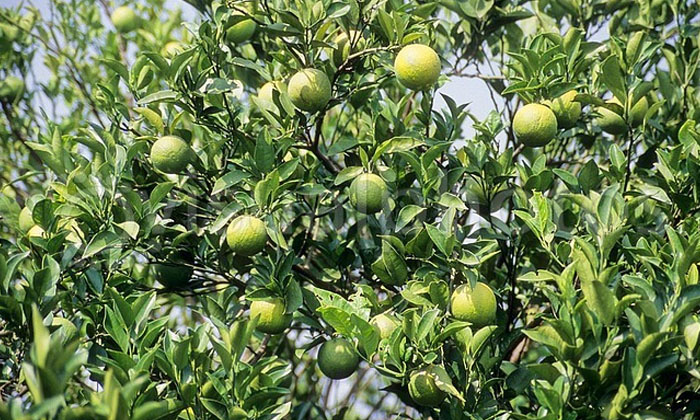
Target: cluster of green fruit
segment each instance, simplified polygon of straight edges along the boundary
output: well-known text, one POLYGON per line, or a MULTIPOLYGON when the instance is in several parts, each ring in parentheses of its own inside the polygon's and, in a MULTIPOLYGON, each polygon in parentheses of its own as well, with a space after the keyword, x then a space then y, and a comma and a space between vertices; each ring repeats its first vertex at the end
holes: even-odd
MULTIPOLYGON (((542 104, 534 103, 525 105, 516 112, 512 122, 513 131, 520 142, 526 147, 543 147, 550 143, 556 135, 559 128, 567 129, 573 127, 580 118, 582 111, 582 104, 576 100, 577 93, 574 89, 550 101, 546 101, 542 104)), ((595 122, 604 132, 615 135, 625 134, 630 128, 635 128, 641 124, 649 108, 648 98, 643 97, 630 109, 627 120, 615 112, 603 106, 597 107, 596 111, 598 115, 595 122)), ((607 103, 622 106, 618 99, 610 99, 607 103)))

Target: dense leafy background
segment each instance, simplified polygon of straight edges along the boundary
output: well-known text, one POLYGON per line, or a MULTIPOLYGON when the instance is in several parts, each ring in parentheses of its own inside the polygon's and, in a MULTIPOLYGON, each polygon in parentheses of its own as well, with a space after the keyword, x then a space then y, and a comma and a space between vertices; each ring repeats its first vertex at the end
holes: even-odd
POLYGON ((700 136, 697 132, 699 3, 667 0, 414 1, 384 0, 264 0, 259 2, 190 0, 200 15, 184 23, 178 10, 160 0, 127 2, 143 20, 139 30, 119 35, 107 18, 118 5, 106 0, 54 0, 41 13, 29 2, 0 10, 0 80, 15 74, 28 86, 19 98, 3 98, 0 131, 0 419, 229 419, 244 411, 249 418, 624 419, 691 419, 699 409, 698 340, 700 336, 698 266, 700 259, 700 136), (463 77, 481 79, 491 94, 476 103, 494 108, 482 121, 469 112, 472 93, 410 92, 395 81, 393 59, 402 45, 416 42, 430 45, 442 56, 442 82, 463 77), (519 147, 510 125, 514 112, 525 103, 551 100, 573 88, 585 106, 582 118, 542 150, 519 147), (305 66, 324 70, 333 83, 333 98, 325 109, 312 114, 296 111, 284 91, 275 90, 274 104, 260 102, 256 90, 268 81, 284 81, 305 66), (498 323, 478 329, 450 317, 449 294, 457 285, 485 281, 498 293, 498 323), (316 347, 334 334, 353 340, 364 361, 349 380, 331 382, 316 369, 316 347), (264 218, 271 239, 265 251, 249 260, 232 256, 223 235, 229 220, 244 212, 264 218), (197 157, 185 175, 165 175, 154 170, 147 153, 155 138, 175 133, 190 143, 197 157), (364 170, 382 175, 392 196, 381 213, 365 216, 348 204, 347 185, 364 170), (449 396, 437 410, 416 406, 406 392, 409 374, 428 365, 443 365, 451 379, 438 384, 449 396), (283 297, 295 321, 285 334, 270 336, 256 332, 246 313, 251 300, 283 297), (645 95, 651 104, 642 124, 614 137, 603 133, 596 123, 597 108, 614 95, 623 106, 605 105, 623 117, 645 95), (154 280, 154 265, 168 260, 195 270, 188 287, 170 291, 154 280), (235 45, 225 40, 226 27, 249 16, 259 25, 251 41, 235 45), (383 341, 367 321, 388 310, 400 319, 401 327, 383 341), (362 38, 348 56, 333 60, 338 33, 359 30, 362 38), (25 205, 45 235, 27 235, 17 221, 25 205), (173 55, 163 49, 169 41, 181 42, 182 50, 173 55), (50 77, 33 73, 41 61, 50 77))

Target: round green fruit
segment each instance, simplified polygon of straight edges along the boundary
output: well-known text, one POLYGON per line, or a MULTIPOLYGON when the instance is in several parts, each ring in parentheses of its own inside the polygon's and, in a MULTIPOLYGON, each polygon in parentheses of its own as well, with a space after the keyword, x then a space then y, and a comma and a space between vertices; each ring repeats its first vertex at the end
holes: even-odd
POLYGON ((218 398, 219 394, 218 393, 214 387, 212 382, 208 380, 204 383, 204 384, 201 389, 201 396, 205 398, 213 399, 218 398))
POLYGON ((374 326, 378 332, 381 339, 385 339, 389 338, 399 325, 399 320, 395 317, 389 314, 383 313, 374 317, 369 323, 374 326))
POLYGON ((180 42, 174 41, 170 41, 165 44, 161 50, 161 55, 166 58, 171 59, 180 53, 184 50, 183 46, 180 42))
POLYGON ((274 90, 277 90, 280 94, 286 91, 286 85, 283 83, 274 81, 265 83, 258 91, 258 101, 260 105, 267 108, 271 108, 276 110, 276 105, 274 101, 274 90))
POLYGON ((420 406, 429 407, 437 407, 443 402, 446 396, 445 392, 438 388, 436 381, 435 365, 428 368, 414 372, 410 378, 408 386, 409 393, 414 402, 420 406))
POLYGON ((245 215, 241 215, 234 219, 229 225, 226 232, 226 239, 229 246, 234 253, 245 256, 251 256, 257 254, 263 250, 267 242, 268 238, 267 231, 264 222, 260 219, 253 216, 245 215))
POLYGON ((372 214, 382 210, 387 194, 387 185, 379 175, 365 173, 358 176, 351 184, 349 190, 350 196, 350 200, 353 206, 359 211, 366 214, 372 214))
POLYGON ((24 232, 28 232, 35 224, 33 219, 32 212, 28 207, 24 207, 19 214, 18 220, 20 231, 24 232))
POLYGON ((414 44, 403 47, 396 57, 394 65, 397 78, 402 85, 414 91, 426 90, 433 86, 437 81, 440 75, 441 65, 439 56, 431 47, 420 44, 414 44))
POLYGON ((476 327, 480 327, 492 324, 496 321, 497 302, 496 298, 491 288, 486 283, 478 282, 473 289, 467 284, 458 287, 453 293, 451 297, 451 310, 453 315, 459 320, 469 322, 476 327))
POLYGON ((565 128, 569 128, 574 126, 580 117, 582 110, 581 102, 574 101, 577 94, 576 90, 570 90, 552 101, 551 102, 551 108, 555 115, 557 120, 558 127, 565 128))
MULTIPOLYGON (((235 23, 233 23, 226 29, 226 41, 232 44, 240 44, 251 39, 258 25, 250 18, 245 18, 235 23)), ((243 16, 239 13, 234 13, 234 16, 243 16)))
POLYGON ((155 279, 167 289, 181 289, 187 286, 193 273, 193 269, 191 266, 193 259, 192 255, 186 252, 179 251, 172 254, 167 257, 165 261, 153 264, 153 271, 155 279))
POLYGON ((285 313, 285 304, 283 299, 279 298, 274 298, 267 300, 253 301, 250 306, 250 318, 258 320, 256 329, 264 333, 271 334, 278 334, 283 332, 291 324, 291 317, 285 313))
POLYGON ((332 379, 344 379, 350 376, 356 371, 359 364, 359 358, 352 344, 344 338, 334 338, 322 344, 319 350, 318 357, 318 364, 320 369, 324 375, 332 379))
POLYGON ((180 138, 175 136, 165 136, 160 138, 152 145, 150 153, 151 159, 154 166, 159 171, 169 174, 177 174, 183 172, 192 159, 192 151, 188 144, 180 138))
POLYGON ((229 420, 245 420, 249 418, 246 411, 239 407, 234 407, 229 418, 229 420))
POLYGON ((325 107, 331 98, 331 84, 326 74, 320 70, 308 68, 300 71, 293 75, 289 81, 288 86, 288 93, 291 101, 299 110, 310 112, 315 112, 325 107))
POLYGON ((123 33, 127 33, 132 31, 136 29, 140 26, 140 22, 138 17, 134 11, 130 7, 126 6, 121 6, 114 10, 111 16, 111 20, 118 32, 123 33))
POLYGON ((541 147, 547 145, 556 135, 558 129, 556 116, 552 110, 546 106, 534 103, 525 105, 517 111, 513 119, 513 129, 518 140, 524 145, 528 147, 541 147))
POLYGON ((0 97, 3 101, 15 103, 22 95, 24 93, 25 85, 23 80, 15 76, 8 76, 0 85, 0 97))
POLYGON ((332 55, 333 61, 336 67, 341 66, 348 58, 351 54, 362 48, 364 43, 360 31, 350 30, 349 33, 343 32, 336 37, 333 42, 336 44, 336 48, 333 50, 332 55))

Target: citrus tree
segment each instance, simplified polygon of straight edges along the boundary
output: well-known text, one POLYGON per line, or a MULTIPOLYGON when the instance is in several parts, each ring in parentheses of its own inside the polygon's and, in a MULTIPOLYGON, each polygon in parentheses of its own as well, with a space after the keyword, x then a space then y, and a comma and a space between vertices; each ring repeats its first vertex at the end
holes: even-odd
POLYGON ((49 4, 25 2, 0 9, 0 229, 0 420, 35 419, 507 419, 693 419, 699 410, 700 133, 696 130, 700 4, 668 0, 412 1, 387 0, 135 1, 54 0, 49 4))

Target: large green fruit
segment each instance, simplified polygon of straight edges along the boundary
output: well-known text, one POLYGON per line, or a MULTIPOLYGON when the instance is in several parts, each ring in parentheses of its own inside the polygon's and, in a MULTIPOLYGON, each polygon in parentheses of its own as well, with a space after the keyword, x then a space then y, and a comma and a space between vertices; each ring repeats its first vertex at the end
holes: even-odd
POLYGON ((429 407, 437 407, 443 402, 446 396, 445 392, 438 388, 436 382, 437 374, 435 371, 437 366, 429 366, 428 368, 414 372, 410 378, 408 386, 409 393, 414 402, 420 406, 429 407))
POLYGON ((359 364, 359 356, 351 343, 345 339, 341 338, 336 338, 323 343, 318 354, 318 366, 324 375, 332 379, 344 379, 350 376, 356 371, 359 364))
MULTIPOLYGON (((226 41, 233 44, 239 44, 249 40, 253 35, 258 25, 250 18, 245 18, 235 23, 231 23, 226 32, 226 41)), ((239 13, 234 13, 234 16, 243 16, 239 13)))
POLYGON ((386 313, 382 313, 374 317, 370 322, 377 330, 381 339, 386 339, 391 336, 391 335, 398 326, 399 328, 399 320, 392 315, 386 313))
POLYGON ((118 32, 123 33, 127 33, 132 31, 136 29, 140 26, 140 22, 139 18, 134 11, 130 7, 126 6, 121 6, 114 10, 111 16, 111 20, 118 32))
POLYGON ((154 166, 159 171, 169 174, 175 174, 182 173, 190 162, 192 158, 192 151, 188 144, 180 138, 175 136, 165 136, 160 138, 152 145, 150 153, 151 159, 154 166))
POLYGON ((250 306, 250 318, 258 320, 256 329, 267 334, 278 334, 283 332, 291 324, 291 317, 285 313, 285 304, 283 299, 279 298, 274 298, 267 300, 263 300, 253 301, 250 306))
POLYGON ((24 93, 25 85, 23 80, 15 76, 8 76, 0 85, 0 99, 4 101, 13 103, 17 101, 22 95, 24 93))
POLYGON ((534 103, 525 105, 517 111, 513 119, 513 129, 518 140, 524 145, 530 147, 541 147, 547 145, 556 135, 558 129, 556 116, 552 110, 546 106, 534 103))
POLYGON ((397 78, 402 85, 408 88, 416 91, 429 89, 436 83, 440 75, 441 66, 440 59, 436 52, 429 46, 418 44, 413 44, 403 47, 396 57, 394 65, 397 78))
POLYGON ((580 117, 582 110, 581 103, 574 100, 577 94, 576 90, 571 90, 558 97, 551 102, 551 108, 555 115, 557 120, 558 127, 563 128, 569 128, 574 126, 580 117))
POLYGON ((320 70, 309 68, 300 71, 293 75, 289 81, 288 86, 288 93, 291 101, 299 110, 310 112, 315 112, 325 107, 331 98, 331 84, 326 74, 320 70))
POLYGON ((245 256, 252 256, 262 251, 267 243, 268 237, 266 228, 264 222, 260 219, 253 216, 245 215, 241 215, 234 219, 229 225, 226 232, 226 239, 229 246, 234 253, 245 256))
POLYGON ((153 271, 155 279, 167 289, 180 289, 184 288, 188 285, 194 270, 191 266, 193 263, 193 255, 183 251, 178 251, 167 256, 165 261, 158 262, 153 264, 153 271))
POLYGON ((456 319, 472 323, 476 327, 481 327, 495 323, 496 318, 497 304, 496 298, 491 288, 486 283, 478 282, 473 289, 467 284, 458 287, 453 293, 451 297, 451 310, 456 319))
POLYGON ((371 214, 382 211, 387 194, 387 185, 379 175, 365 173, 358 176, 351 184, 349 189, 350 199, 353 206, 359 211, 366 214, 371 214))

